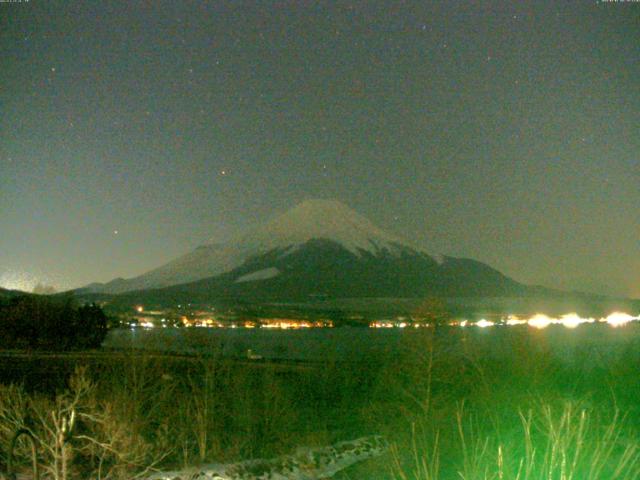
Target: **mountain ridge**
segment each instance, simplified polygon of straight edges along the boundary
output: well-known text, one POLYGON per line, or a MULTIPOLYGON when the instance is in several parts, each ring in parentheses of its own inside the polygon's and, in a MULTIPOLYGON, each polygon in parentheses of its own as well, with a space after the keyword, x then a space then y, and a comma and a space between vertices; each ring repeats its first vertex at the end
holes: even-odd
POLYGON ((225 297, 230 298, 250 298, 264 300, 285 300, 315 297, 343 298, 348 297, 418 297, 427 295, 450 296, 487 296, 521 294, 526 287, 485 264, 474 260, 445 257, 441 264, 427 254, 407 249, 396 255, 386 251, 375 253, 361 251, 359 255, 349 251, 336 242, 322 239, 312 239, 299 247, 296 251, 283 256, 282 251, 276 250, 252 258, 237 268, 224 274, 190 283, 164 288, 164 292, 183 293, 186 299, 190 295, 199 295, 201 299, 225 297), (238 280, 270 269, 277 270, 277 274, 270 275, 266 278, 257 278, 239 282, 238 280))
POLYGON ((124 302, 150 301, 168 304, 198 302, 207 303, 222 299, 234 301, 302 301, 321 298, 408 298, 433 296, 446 297, 500 297, 542 295, 554 295, 558 292, 542 287, 522 284, 483 262, 472 259, 433 255, 396 235, 385 232, 363 216, 339 202, 332 200, 308 200, 223 244, 209 243, 198 247, 184 255, 132 279, 116 279, 104 285, 91 284, 91 288, 76 290, 78 294, 114 295, 124 302))
POLYGON ((299 204, 286 212, 271 219, 264 224, 240 234, 230 241, 223 244, 209 243, 202 245, 187 253, 156 268, 129 279, 118 278, 104 284, 93 283, 78 290, 83 292, 106 293, 116 294, 131 291, 154 288, 160 288, 191 282, 225 273, 234 269, 250 258, 267 252, 275 248, 288 248, 290 253, 310 240, 321 238, 333 241, 342 245, 349 251, 357 255, 361 252, 377 253, 387 251, 397 254, 404 250, 409 249, 427 254, 424 250, 397 236, 384 231, 363 216, 336 200, 309 199, 299 204))

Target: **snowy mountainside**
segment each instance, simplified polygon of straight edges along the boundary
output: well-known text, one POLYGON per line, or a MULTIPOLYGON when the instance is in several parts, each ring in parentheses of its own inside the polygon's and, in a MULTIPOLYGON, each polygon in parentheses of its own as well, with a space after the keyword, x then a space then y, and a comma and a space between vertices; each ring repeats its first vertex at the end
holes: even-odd
POLYGON ((105 284, 92 284, 83 290, 89 292, 118 294, 129 291, 164 287, 191 282, 219 275, 234 270, 250 259, 278 249, 282 256, 290 255, 312 240, 321 239, 331 241, 356 256, 369 255, 399 255, 408 252, 427 254, 406 241, 379 228, 363 216, 338 201, 332 200, 307 200, 281 215, 225 244, 206 244, 157 268, 130 279, 117 279, 105 284))
POLYGON ((280 216, 242 237, 238 243, 250 246, 255 253, 263 253, 272 249, 284 246, 299 246, 313 239, 326 239, 338 243, 351 252, 355 254, 366 251, 374 254, 386 248, 391 252, 397 251, 399 246, 406 245, 405 241, 380 229, 367 219, 353 210, 338 201, 330 200, 307 200, 280 216))
POLYGON ((428 255, 408 248, 392 253, 385 249, 375 253, 367 251, 352 252, 337 242, 325 239, 312 239, 294 249, 279 248, 251 257, 238 267, 222 274, 187 283, 139 292, 127 292, 120 301, 170 304, 186 302, 207 303, 225 299, 239 301, 302 301, 321 298, 415 298, 433 295, 440 296, 505 296, 522 294, 527 288, 485 264, 469 259, 443 257, 441 264, 428 255))

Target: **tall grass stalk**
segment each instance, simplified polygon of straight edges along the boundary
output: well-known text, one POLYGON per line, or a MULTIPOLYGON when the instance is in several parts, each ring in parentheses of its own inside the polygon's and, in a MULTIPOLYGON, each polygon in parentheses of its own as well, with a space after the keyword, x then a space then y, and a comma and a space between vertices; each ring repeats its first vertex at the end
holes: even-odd
POLYGON ((440 476, 439 466, 442 459, 439 432, 429 438, 417 438, 414 428, 411 448, 411 465, 402 462, 401 446, 395 445, 393 451, 393 478, 401 480, 433 480, 453 478, 453 472, 460 480, 628 480, 640 478, 640 445, 637 439, 632 437, 634 430, 615 412, 607 418, 599 413, 578 408, 572 403, 567 403, 560 410, 547 404, 520 414, 521 432, 506 443, 497 442, 493 431, 480 429, 472 416, 459 407, 456 418, 458 441, 453 452, 448 453, 447 463, 459 465, 440 476))

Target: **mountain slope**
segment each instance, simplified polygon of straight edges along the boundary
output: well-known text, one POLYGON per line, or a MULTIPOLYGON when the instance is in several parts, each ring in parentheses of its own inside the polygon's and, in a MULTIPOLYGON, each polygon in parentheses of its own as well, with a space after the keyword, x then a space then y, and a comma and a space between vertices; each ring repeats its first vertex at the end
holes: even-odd
POLYGON ((337 201, 309 200, 224 245, 205 245, 165 265, 130 280, 118 279, 102 286, 91 286, 95 291, 120 294, 121 299, 145 299, 164 303, 205 302, 223 298, 239 299, 300 300, 316 298, 391 297, 419 297, 427 295, 456 296, 504 296, 524 294, 528 288, 485 264, 473 260, 448 257, 435 257, 402 239, 381 230, 364 217, 337 201))
POLYGON ((206 244, 162 266, 132 279, 116 279, 106 284, 90 284, 82 292, 119 293, 128 291, 162 287, 185 283, 222 274, 238 267, 249 258, 261 255, 276 249, 289 249, 290 253, 312 239, 328 239, 340 245, 355 255, 385 251, 398 253, 407 248, 413 249, 407 242, 378 228, 367 219, 339 202, 330 200, 308 200, 259 227, 248 232, 225 244, 206 244))
POLYGON ((291 252, 286 249, 276 249, 249 259, 241 266, 223 274, 194 282, 153 290, 130 292, 120 296, 122 300, 166 303, 207 302, 221 299, 299 301, 310 299, 336 298, 397 297, 421 297, 430 295, 447 296, 510 296, 523 294, 527 288, 488 266, 474 260, 445 257, 441 264, 426 254, 405 248, 399 255, 385 250, 375 253, 363 251, 356 253, 350 251, 337 242, 323 239, 312 239, 291 252))

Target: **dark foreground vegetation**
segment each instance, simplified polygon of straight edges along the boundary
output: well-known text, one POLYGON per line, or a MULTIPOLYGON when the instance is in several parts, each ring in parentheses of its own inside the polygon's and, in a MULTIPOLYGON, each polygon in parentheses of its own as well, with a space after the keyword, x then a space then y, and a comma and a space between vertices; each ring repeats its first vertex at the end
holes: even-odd
MULTIPOLYGON (((42 472, 54 479, 78 478, 125 479, 152 467, 166 469, 207 462, 230 462, 240 459, 277 456, 303 445, 323 445, 372 433, 387 435, 393 446, 390 453, 351 468, 337 477, 353 479, 580 480, 640 478, 640 377, 640 352, 632 348, 603 359, 586 350, 582 361, 567 363, 556 358, 537 334, 524 328, 500 354, 472 341, 464 329, 425 330, 407 334, 401 355, 383 355, 360 362, 340 363, 327 359, 321 364, 295 365, 241 362, 222 359, 215 354, 200 358, 125 353, 85 356, 77 354, 49 358, 46 363, 60 379, 59 383, 8 382, 0 388, 0 446, 4 456, 14 431, 25 426, 36 436, 42 472), (457 351, 444 350, 440 338, 453 336, 457 351)), ((38 363, 43 376, 47 369, 37 357, 4 357, 3 362, 38 363)), ((19 467, 29 470, 28 443, 18 443, 19 467)))
POLYGON ((55 298, 37 295, 18 295, 8 298, 0 298, 0 348, 20 348, 61 350, 99 348, 107 333, 107 318, 102 309, 94 304, 79 306, 72 297, 63 297, 55 298))

